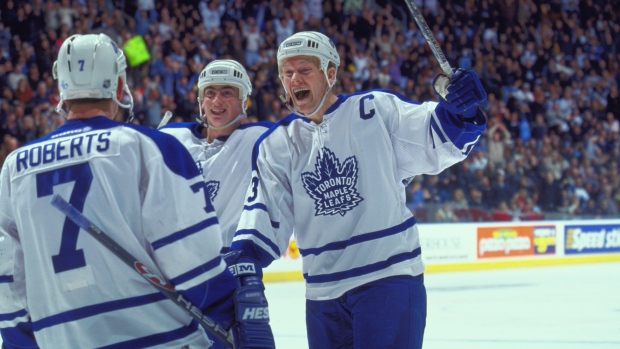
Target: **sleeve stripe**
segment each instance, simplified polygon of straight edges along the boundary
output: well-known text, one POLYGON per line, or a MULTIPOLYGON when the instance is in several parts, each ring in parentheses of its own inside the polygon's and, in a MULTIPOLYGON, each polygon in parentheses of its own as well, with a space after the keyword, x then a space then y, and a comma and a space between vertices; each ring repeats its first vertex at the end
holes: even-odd
POLYGON ((250 206, 246 205, 244 205, 243 210, 248 211, 250 211, 256 209, 261 209, 259 210, 267 211, 266 205, 261 203, 253 205, 250 206))
MULTIPOLYGON (((255 229, 242 229, 244 230, 239 230, 235 233, 235 237, 243 235, 249 235, 258 239, 264 245, 269 247, 278 257, 282 255, 277 245, 260 233, 255 229)), ((247 236, 243 239, 246 240, 250 240, 247 236)))
POLYGON ((395 226, 385 229, 354 236, 350 239, 345 241, 338 241, 316 248, 300 249, 301 256, 314 255, 318 255, 324 252, 344 249, 349 246, 373 240, 400 233, 415 225, 416 222, 414 216, 395 226))
POLYGON ((6 313, 0 314, 0 321, 8 321, 13 320, 17 318, 22 317, 27 315, 27 313, 25 309, 21 309, 21 310, 11 313, 6 313))
POLYGON ((173 285, 178 285, 188 281, 204 273, 206 273, 218 267, 221 263, 221 257, 218 255, 217 257, 197 267, 170 280, 173 285))
POLYGON ((446 143, 447 142, 446 135, 445 135, 443 130, 437 123, 437 121, 434 115, 431 118, 431 127, 439 137, 442 143, 446 143))
POLYGON ((217 217, 212 217, 199 223, 187 228, 155 241, 151 244, 154 250, 156 250, 167 245, 171 244, 184 238, 188 236, 199 232, 213 225, 217 224, 217 217))
POLYGON ((0 283, 9 283, 14 282, 14 278, 13 275, 3 275, 1 276, 0 277, 0 283))
MULTIPOLYGON (((257 204, 249 206, 246 205, 242 208, 246 211, 251 211, 255 209, 259 209, 264 211, 267 212, 267 209, 265 204, 260 203, 258 204, 257 204)), ((270 221, 272 227, 276 229, 278 229, 280 225, 279 222, 274 221, 270 221)))

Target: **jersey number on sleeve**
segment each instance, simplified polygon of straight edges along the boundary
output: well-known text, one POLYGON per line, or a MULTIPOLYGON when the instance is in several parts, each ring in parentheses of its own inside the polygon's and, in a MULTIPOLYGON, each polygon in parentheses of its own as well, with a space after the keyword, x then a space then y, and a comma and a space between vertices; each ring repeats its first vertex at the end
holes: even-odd
POLYGON ((251 203, 255 200, 256 200, 258 192, 258 187, 259 181, 258 177, 252 177, 252 183, 251 181, 252 189, 252 195, 246 199, 249 201, 247 202, 251 203))
MULTIPOLYGON (((69 201, 78 211, 82 212, 87 194, 88 194, 93 178, 88 162, 56 169, 37 174, 36 178, 37 186, 37 197, 44 197, 52 195, 54 186, 70 182, 75 182, 69 201)), ((55 273, 66 271, 79 268, 86 266, 83 250, 77 250, 77 241, 80 228, 72 221, 67 217, 65 217, 62 234, 60 250, 58 254, 52 256, 52 261, 55 273)))

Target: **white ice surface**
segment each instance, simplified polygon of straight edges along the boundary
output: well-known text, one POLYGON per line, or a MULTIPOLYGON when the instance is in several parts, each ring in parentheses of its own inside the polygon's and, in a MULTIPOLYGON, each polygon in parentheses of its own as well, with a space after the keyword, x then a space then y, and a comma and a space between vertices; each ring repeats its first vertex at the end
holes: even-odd
MULTIPOLYGON (((423 349, 620 349, 620 263, 596 263, 575 265, 425 274, 425 280, 428 296, 428 315, 423 349)), ((266 293, 270 306, 271 321, 278 349, 307 349, 304 308, 304 286, 302 282, 267 283, 266 293)))

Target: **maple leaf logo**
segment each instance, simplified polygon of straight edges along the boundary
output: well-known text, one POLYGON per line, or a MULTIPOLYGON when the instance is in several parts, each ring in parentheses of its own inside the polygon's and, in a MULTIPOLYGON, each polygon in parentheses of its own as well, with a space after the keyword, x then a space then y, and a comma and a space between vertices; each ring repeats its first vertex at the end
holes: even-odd
POLYGON ((205 189, 207 192, 212 203, 214 201, 215 197, 216 197, 220 186, 220 182, 218 181, 212 180, 205 183, 205 189))
POLYGON ((323 149, 323 156, 318 155, 315 167, 315 172, 305 172, 301 174, 303 184, 306 191, 315 201, 315 215, 332 215, 339 214, 343 216, 349 211, 358 205, 363 199, 356 190, 358 165, 355 156, 348 157, 341 165, 339 160, 332 151, 325 147, 323 149))

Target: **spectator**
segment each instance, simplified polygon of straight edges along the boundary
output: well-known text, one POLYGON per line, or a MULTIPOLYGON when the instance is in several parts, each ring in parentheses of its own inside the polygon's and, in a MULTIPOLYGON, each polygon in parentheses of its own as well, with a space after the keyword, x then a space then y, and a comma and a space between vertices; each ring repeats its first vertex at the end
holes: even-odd
POLYGON ((450 201, 446 201, 441 204, 440 208, 436 211, 435 216, 435 221, 438 222, 443 223, 447 223, 458 222, 459 220, 458 216, 454 213, 451 202, 450 201))
POLYGON ((457 188, 453 191, 452 200, 452 208, 456 210, 461 209, 468 209, 469 207, 467 199, 464 192, 462 188, 457 188))
POLYGON ((15 99, 19 101, 24 104, 27 104, 33 96, 34 95, 32 90, 29 85, 28 82, 27 78, 23 77, 19 82, 14 94, 15 99))
POLYGON ((511 144, 511 135, 506 128, 503 122, 495 118, 490 121, 491 125, 487 131, 490 136, 488 139, 488 160, 496 165, 503 166, 505 162, 505 155, 506 147, 511 144))
POLYGON ((259 48, 263 43, 263 39, 259 30, 258 26, 252 17, 249 17, 246 25, 245 22, 241 21, 241 26, 243 35, 246 41, 245 52, 245 62, 246 66, 251 67, 259 60, 259 48))
POLYGON ((218 0, 201 0, 198 6, 202 21, 206 31, 218 31, 221 24, 221 17, 225 9, 219 7, 218 0))
POLYGON ((549 171, 545 172, 540 185, 541 190, 538 202, 538 204, 544 212, 556 212, 560 204, 561 194, 561 190, 559 180, 555 179, 553 173, 549 171))

